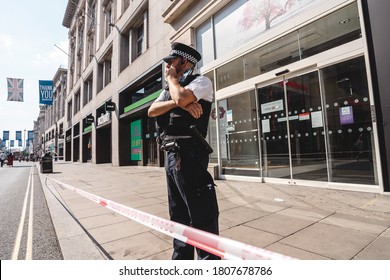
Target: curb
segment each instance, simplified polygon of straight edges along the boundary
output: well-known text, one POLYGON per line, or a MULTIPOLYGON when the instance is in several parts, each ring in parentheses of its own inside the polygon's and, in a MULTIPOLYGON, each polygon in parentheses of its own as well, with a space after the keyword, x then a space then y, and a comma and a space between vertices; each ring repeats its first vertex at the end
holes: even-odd
POLYGON ((36 166, 38 175, 43 189, 49 210, 56 233, 64 260, 106 260, 110 258, 104 254, 90 237, 85 230, 71 214, 67 208, 65 203, 53 185, 47 183, 45 176, 39 170, 38 166, 36 166))

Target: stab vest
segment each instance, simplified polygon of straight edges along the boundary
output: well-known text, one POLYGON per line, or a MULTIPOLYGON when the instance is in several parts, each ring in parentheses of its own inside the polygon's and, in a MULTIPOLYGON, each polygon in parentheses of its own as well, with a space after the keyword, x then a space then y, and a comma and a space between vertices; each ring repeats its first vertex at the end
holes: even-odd
MULTIPOLYGON (((159 136, 163 131, 166 135, 181 136, 191 136, 191 132, 189 128, 191 125, 195 125, 200 133, 206 138, 207 132, 208 124, 211 108, 212 103, 208 101, 202 99, 197 102, 202 106, 203 114, 197 119, 192 117, 190 113, 180 107, 177 107, 155 118, 156 129, 159 136)), ((198 75, 190 75, 182 82, 180 82, 180 86, 184 87, 192 82, 198 75)))

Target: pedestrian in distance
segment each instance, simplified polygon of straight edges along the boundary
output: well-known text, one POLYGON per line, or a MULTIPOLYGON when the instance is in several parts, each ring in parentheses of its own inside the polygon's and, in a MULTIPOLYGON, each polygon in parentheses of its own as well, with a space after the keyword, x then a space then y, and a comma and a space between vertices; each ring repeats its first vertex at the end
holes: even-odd
POLYGON ((14 159, 12 151, 8 156, 7 160, 7 164, 9 167, 13 167, 13 161, 14 159))
MULTIPOLYGON (((162 59, 166 62, 165 75, 167 86, 149 108, 148 113, 149 117, 156 117, 156 124, 160 148, 165 151, 165 164, 170 220, 215 234, 219 234, 218 218, 219 213, 214 181, 207 169, 209 161, 209 154, 212 150, 205 140, 207 132, 213 96, 212 83, 210 79, 204 76, 192 74, 197 62, 201 61, 201 55, 193 48, 184 44, 174 42, 168 56, 162 59)), ((172 260, 194 260, 194 247, 174 238, 172 260)), ((196 248, 198 259, 217 260, 221 257, 196 248)))
POLYGON ((1 167, 3 167, 6 157, 5 153, 4 152, 0 152, 0 157, 1 167))

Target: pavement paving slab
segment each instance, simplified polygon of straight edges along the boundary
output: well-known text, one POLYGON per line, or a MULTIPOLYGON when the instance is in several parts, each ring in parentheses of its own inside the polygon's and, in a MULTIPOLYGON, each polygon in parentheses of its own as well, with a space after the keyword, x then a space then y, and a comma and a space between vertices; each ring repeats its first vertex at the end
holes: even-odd
MULTIPOLYGON (((304 260, 342 260, 353 259, 390 260, 390 195, 385 194, 331 189, 315 186, 302 186, 228 180, 215 180, 220 213, 220 236, 304 260)), ((85 191, 165 219, 169 219, 166 184, 164 168, 157 167, 127 166, 117 167, 107 164, 54 162, 54 173, 40 175, 54 224, 65 259, 105 259, 109 258, 121 260, 169 260, 172 254, 172 238, 164 234, 137 223, 89 200, 74 192, 60 186, 46 177, 55 179, 85 191)))

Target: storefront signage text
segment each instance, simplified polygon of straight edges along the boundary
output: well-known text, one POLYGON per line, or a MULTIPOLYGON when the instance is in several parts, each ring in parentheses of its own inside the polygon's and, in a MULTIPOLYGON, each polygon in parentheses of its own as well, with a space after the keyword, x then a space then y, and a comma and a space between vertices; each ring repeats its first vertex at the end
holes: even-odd
POLYGON ((98 119, 97 121, 97 125, 99 126, 110 121, 110 114, 108 111, 106 114, 102 114, 98 119))

